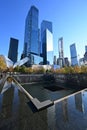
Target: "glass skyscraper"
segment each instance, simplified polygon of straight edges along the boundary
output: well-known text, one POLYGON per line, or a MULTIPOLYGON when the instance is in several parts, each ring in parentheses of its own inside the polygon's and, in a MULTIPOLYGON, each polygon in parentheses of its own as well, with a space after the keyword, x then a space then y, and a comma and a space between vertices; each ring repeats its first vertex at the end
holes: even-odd
POLYGON ((71 45, 70 46, 71 59, 71 65, 73 66, 78 65, 77 54, 75 43, 71 45))
POLYGON ((86 63, 87 65, 87 46, 85 46, 85 50, 84 59, 84 63, 86 63))
MULTIPOLYGON (((39 57, 39 60, 40 58, 39 56, 40 56, 40 42, 39 37, 40 33, 39 35, 38 20, 39 12, 37 8, 35 6, 31 6, 31 7, 27 15, 25 23, 25 28, 24 43, 24 48, 23 53, 24 57, 28 56, 30 60, 29 61, 30 63, 28 64, 39 64, 38 59, 36 61, 36 57, 39 57)), ((41 57, 40 63, 42 59, 42 58, 41 57)))
POLYGON ((10 38, 10 43, 9 47, 8 58, 12 60, 13 62, 13 63, 17 62, 18 50, 18 43, 19 41, 18 40, 14 38, 10 38))
POLYGON ((87 52, 87 44, 85 47, 85 52, 87 52))
POLYGON ((53 40, 52 27, 52 22, 47 21, 43 20, 41 24, 41 53, 43 57, 43 64, 51 64, 52 66, 53 62, 53 40))
POLYGON ((59 63, 60 67, 63 67, 65 64, 64 60, 64 56, 63 43, 63 37, 61 37, 60 39, 59 37, 58 44, 59 56, 59 63))

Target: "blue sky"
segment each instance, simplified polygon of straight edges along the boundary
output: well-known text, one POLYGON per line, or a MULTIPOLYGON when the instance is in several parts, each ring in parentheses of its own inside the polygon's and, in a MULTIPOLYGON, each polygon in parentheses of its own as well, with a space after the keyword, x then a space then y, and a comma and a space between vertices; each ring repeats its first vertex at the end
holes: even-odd
POLYGON ((0 0, 0 54, 6 55, 7 57, 9 47, 10 37, 16 38, 19 39, 19 46, 18 51, 19 59, 23 49, 24 41, 24 37, 25 19, 27 14, 31 6, 31 5, 35 5, 39 10, 39 28, 42 21, 43 20, 47 20, 52 22, 53 24, 53 33, 54 51, 54 55, 57 55, 58 58, 58 39, 62 36, 64 40, 64 56, 70 58, 70 50, 69 48, 71 44, 76 43, 77 54, 78 54, 80 58, 83 57, 83 56, 85 52, 85 45, 87 45, 87 0, 0 0))

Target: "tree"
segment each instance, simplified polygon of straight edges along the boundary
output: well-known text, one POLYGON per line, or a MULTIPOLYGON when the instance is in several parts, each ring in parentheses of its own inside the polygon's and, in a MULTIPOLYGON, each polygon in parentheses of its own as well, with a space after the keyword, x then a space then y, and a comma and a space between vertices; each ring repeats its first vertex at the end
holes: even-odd
POLYGON ((0 57, 0 70, 1 72, 6 71, 7 67, 6 63, 3 57, 1 55, 0 57))

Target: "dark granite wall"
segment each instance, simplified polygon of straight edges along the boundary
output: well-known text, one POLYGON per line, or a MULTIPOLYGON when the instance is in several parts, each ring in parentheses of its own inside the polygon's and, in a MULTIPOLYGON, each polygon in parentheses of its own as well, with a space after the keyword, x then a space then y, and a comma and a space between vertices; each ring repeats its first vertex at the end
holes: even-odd
POLYGON ((78 88, 82 89, 87 87, 87 74, 36 74, 32 75, 33 74, 29 75, 14 75, 15 78, 18 82, 23 83, 29 83, 36 82, 34 83, 39 82, 39 83, 42 82, 52 82, 56 84, 56 86, 61 86, 69 88, 71 88, 80 89, 78 88))

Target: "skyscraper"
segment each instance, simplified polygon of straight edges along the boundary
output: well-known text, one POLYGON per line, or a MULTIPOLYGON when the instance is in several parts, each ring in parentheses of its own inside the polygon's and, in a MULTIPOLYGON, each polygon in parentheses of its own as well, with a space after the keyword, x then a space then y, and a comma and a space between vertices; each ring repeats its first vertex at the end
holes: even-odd
POLYGON ((53 63, 55 65, 57 65, 57 60, 56 56, 54 56, 53 63))
POLYGON ((14 63, 17 62, 18 50, 18 43, 19 41, 18 40, 14 38, 10 38, 10 43, 9 47, 8 58, 12 60, 14 63))
POLYGON ((70 65, 69 62, 68 57, 66 57, 64 58, 65 66, 69 66, 70 65))
POLYGON ((77 57, 77 53, 75 43, 71 45, 70 46, 71 59, 71 65, 73 66, 78 65, 77 57))
POLYGON ((63 67, 65 63, 64 62, 64 57, 63 44, 63 37, 61 37, 60 39, 59 37, 58 44, 59 56, 59 63, 60 67, 63 67))
POLYGON ((87 52, 87 44, 85 47, 85 52, 87 52))
POLYGON ((43 64, 51 64, 52 66, 53 62, 53 36, 52 32, 53 34, 52 29, 52 22, 47 21, 43 20, 41 24, 41 44, 42 48, 41 46, 41 51, 43 58, 43 64))
POLYGON ((84 59, 84 63, 87 64, 87 46, 85 46, 85 50, 84 59))
POLYGON ((34 6, 31 6, 31 7, 27 15, 25 23, 25 28, 24 43, 24 48, 23 53, 24 57, 28 56, 30 60, 29 62, 31 62, 28 64, 36 64, 40 61, 36 59, 41 58, 39 57, 40 53, 40 46, 39 35, 38 20, 39 13, 38 9, 34 6))

